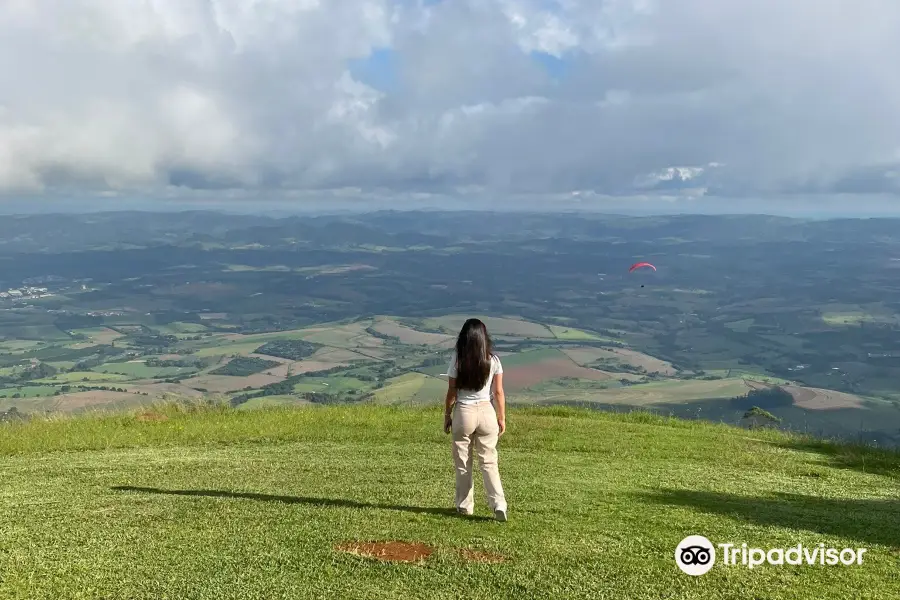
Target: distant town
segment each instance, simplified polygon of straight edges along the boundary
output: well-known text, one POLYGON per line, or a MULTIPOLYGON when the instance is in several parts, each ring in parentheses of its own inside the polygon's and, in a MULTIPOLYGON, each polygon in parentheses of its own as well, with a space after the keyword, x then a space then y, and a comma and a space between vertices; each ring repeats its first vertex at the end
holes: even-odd
POLYGON ((43 287, 37 287, 25 286, 27 287, 13 288, 6 291, 0 292, 0 299, 23 300, 37 299, 42 298, 51 297, 54 295, 48 291, 50 289, 43 287))

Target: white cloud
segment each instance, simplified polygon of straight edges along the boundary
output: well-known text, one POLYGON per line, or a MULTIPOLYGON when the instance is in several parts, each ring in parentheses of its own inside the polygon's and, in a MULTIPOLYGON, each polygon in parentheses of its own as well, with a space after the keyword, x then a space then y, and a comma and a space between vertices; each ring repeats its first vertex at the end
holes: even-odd
POLYGON ((448 0, 428 4, 415 0, 8 0, 0 4, 0 194, 129 192, 189 194, 191 188, 269 190, 298 197, 313 189, 357 189, 380 198, 389 193, 527 193, 584 199, 659 193, 671 194, 900 193, 900 74, 893 63, 900 52, 900 5, 880 1, 760 0, 448 0), (384 47, 393 50, 397 84, 383 86, 354 75, 349 63, 384 47), (529 55, 534 51, 556 57, 563 72, 549 72, 529 55))

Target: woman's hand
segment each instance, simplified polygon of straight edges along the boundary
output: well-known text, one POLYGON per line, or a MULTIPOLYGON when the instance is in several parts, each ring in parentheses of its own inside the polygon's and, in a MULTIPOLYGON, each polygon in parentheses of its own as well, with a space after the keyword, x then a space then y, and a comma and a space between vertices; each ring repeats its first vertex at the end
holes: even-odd
POLYGON ((499 434, 499 436, 502 436, 505 432, 506 428, 505 417, 506 416, 498 418, 499 434))
POLYGON ((450 414, 445 414, 444 417, 444 429, 445 433, 449 434, 451 430, 452 426, 452 415, 450 414))

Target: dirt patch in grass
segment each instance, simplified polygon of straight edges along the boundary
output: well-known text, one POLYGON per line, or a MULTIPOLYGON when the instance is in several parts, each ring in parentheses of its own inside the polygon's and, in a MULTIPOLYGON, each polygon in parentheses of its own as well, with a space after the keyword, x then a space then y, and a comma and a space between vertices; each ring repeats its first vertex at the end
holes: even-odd
POLYGON ((462 558, 467 561, 485 563, 500 563, 505 561, 506 557, 496 553, 467 549, 463 549, 459 551, 462 558))
POLYGON ((503 377, 504 387, 511 389, 521 389, 533 386, 545 381, 565 377, 569 377, 599 381, 611 379, 612 375, 603 371, 582 367, 565 358, 547 360, 527 365, 505 368, 503 377))
POLYGON ((795 406, 811 410, 828 410, 848 408, 863 408, 862 400, 855 395, 831 390, 794 386, 783 386, 782 388, 793 396, 795 406))
POLYGON ((335 546, 335 550, 382 561, 407 562, 417 562, 427 559, 433 552, 433 548, 423 543, 413 543, 397 541, 388 541, 386 542, 346 542, 335 546))

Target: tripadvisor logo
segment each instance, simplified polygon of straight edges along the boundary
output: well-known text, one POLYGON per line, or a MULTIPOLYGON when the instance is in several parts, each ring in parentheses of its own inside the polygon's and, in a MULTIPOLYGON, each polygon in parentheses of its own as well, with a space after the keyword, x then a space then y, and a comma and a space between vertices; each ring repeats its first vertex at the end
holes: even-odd
POLYGON ((705 574, 712 568, 715 563, 716 555, 714 546, 707 538, 697 535, 693 535, 685 538, 678 545, 675 552, 675 559, 679 568, 688 575, 697 576, 705 574))
POLYGON ((849 566, 862 564, 866 548, 845 548, 841 549, 829 548, 823 543, 808 548, 801 544, 788 548, 772 548, 767 550, 750 547, 745 543, 738 546, 732 543, 714 544, 704 536, 693 535, 685 538, 677 546, 675 552, 676 565, 687 575, 698 576, 707 573, 717 561, 716 547, 721 550, 722 565, 729 566, 741 566, 751 569, 766 564, 778 566, 785 565, 814 565, 833 566, 840 565, 849 566))

